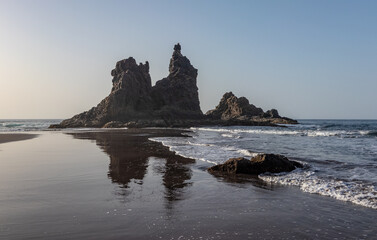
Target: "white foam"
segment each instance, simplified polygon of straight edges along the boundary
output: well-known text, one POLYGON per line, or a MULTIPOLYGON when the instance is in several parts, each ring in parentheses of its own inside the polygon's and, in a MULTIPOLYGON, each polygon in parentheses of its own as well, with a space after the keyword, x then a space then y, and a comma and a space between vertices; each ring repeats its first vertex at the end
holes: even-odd
POLYGON ((150 138, 149 140, 162 143, 163 145, 168 147, 170 151, 173 151, 177 154, 181 156, 198 160, 213 164, 219 164, 230 158, 243 157, 252 157, 258 154, 245 149, 236 148, 231 146, 226 147, 217 145, 200 142, 197 142, 193 139, 188 140, 185 138, 176 138, 163 137, 159 138, 150 138))
POLYGON ((188 144, 196 146, 202 146, 207 147, 214 146, 216 145, 204 143, 196 143, 188 141, 188 144))
POLYGON ((372 131, 360 131, 358 132, 362 135, 367 135, 372 131))
POLYGON ((178 155, 182 156, 182 157, 194 159, 206 162, 213 164, 217 164, 217 162, 216 161, 212 161, 208 156, 215 154, 212 152, 219 152, 215 150, 208 150, 212 147, 217 147, 217 146, 209 144, 191 142, 184 138, 177 138, 161 137, 159 138, 149 138, 149 140, 162 143, 165 146, 169 148, 169 150, 174 152, 178 155), (202 156, 206 156, 205 158, 202 156))
POLYGON ((259 153, 252 152, 248 150, 244 149, 240 149, 236 151, 238 152, 244 156, 254 157, 258 155, 259 153))
POLYGON ((307 171, 298 169, 288 174, 270 174, 260 175, 259 178, 267 182, 274 183, 281 183, 279 184, 298 186, 302 191, 310 193, 320 194, 320 195, 332 197, 338 200, 347 201, 356 204, 375 209, 377 209, 377 191, 374 186, 359 183, 355 182, 347 182, 339 180, 329 179, 323 179, 315 175, 315 171, 307 171))
MULTIPOLYGON (((253 157, 260 153, 251 151, 248 149, 248 142, 251 148, 254 141, 249 142, 249 137, 242 133, 269 134, 292 134, 311 137, 322 137, 339 136, 341 137, 353 134, 362 134, 356 130, 352 132, 342 131, 322 131, 318 130, 284 129, 267 128, 263 129, 249 128, 238 128, 230 127, 228 128, 190 128, 195 131, 189 135, 193 138, 153 138, 149 140, 161 142, 171 150, 182 156, 213 164, 219 164, 230 158, 241 157, 253 157), (234 136, 239 136, 243 136, 242 141, 234 140, 234 136), (228 138, 232 135, 233 139, 228 138)), ((366 169, 364 167, 350 166, 353 168, 347 168, 347 173, 341 174, 336 170, 332 171, 331 166, 327 172, 322 169, 314 169, 313 166, 309 169, 298 169, 290 173, 278 174, 261 175, 260 178, 268 182, 296 186, 305 192, 318 194, 376 209, 377 209, 377 191, 375 186, 369 183, 376 183, 375 176, 375 172, 372 168, 366 169), (336 176, 337 179, 332 179, 331 176, 336 176), (342 181, 338 179, 348 179, 346 181, 342 181)), ((262 146, 260 151, 264 151, 262 146)), ((372 145, 377 148, 377 145, 372 145)), ((316 166, 321 168, 323 166, 316 166)))
POLYGON ((315 137, 320 136, 324 137, 335 136, 345 135, 348 133, 345 131, 326 131, 312 130, 308 130, 310 131, 305 131, 304 134, 310 137, 315 137))
POLYGON ((331 131, 317 130, 310 130, 304 129, 302 130, 295 128, 295 130, 289 129, 248 129, 226 128, 192 128, 190 130, 199 131, 221 132, 223 137, 233 137, 232 133, 233 134, 247 133, 252 134, 257 134, 280 135, 295 135, 299 136, 318 137, 328 137, 337 136, 341 137, 367 135, 371 131, 353 131, 335 130, 331 131))
POLYGON ((233 138, 233 136, 234 135, 225 133, 220 136, 224 137, 233 138))

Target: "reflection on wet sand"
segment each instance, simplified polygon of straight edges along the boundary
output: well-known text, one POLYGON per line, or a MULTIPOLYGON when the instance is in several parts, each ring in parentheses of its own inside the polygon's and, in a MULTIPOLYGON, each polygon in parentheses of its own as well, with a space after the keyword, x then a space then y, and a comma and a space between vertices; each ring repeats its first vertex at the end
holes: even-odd
POLYGON ((132 182, 143 185, 146 174, 151 175, 155 180, 162 177, 162 183, 164 187, 164 196, 167 201, 167 208, 171 208, 172 202, 181 199, 185 187, 190 186, 191 170, 187 165, 196 162, 192 159, 184 158, 175 154, 160 143, 149 141, 149 137, 173 136, 182 137, 180 131, 174 130, 170 131, 166 130, 151 129, 145 130, 140 129, 136 130, 125 130, 113 131, 91 132, 74 132, 69 134, 78 139, 82 139, 95 140, 96 143, 110 158, 109 170, 108 175, 112 182, 120 184, 121 189, 119 194, 126 196, 129 194, 132 182), (151 163, 151 159, 162 162, 155 167, 148 167, 151 163))

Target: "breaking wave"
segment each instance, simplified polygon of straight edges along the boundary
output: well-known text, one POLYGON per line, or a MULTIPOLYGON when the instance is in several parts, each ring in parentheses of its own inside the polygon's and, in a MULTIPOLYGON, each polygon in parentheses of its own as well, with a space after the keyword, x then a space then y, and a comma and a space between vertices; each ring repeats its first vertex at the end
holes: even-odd
POLYGON ((251 158, 260 153, 271 153, 282 154, 290 158, 301 161, 306 167, 305 169, 298 169, 290 173, 280 174, 269 174, 261 175, 260 178, 267 182, 294 186, 299 187, 302 191, 330 197, 340 200, 372 208, 377 210, 377 145, 375 139, 377 135, 377 122, 358 120, 351 121, 337 120, 310 120, 301 125, 287 126, 283 128, 269 127, 247 127, 243 126, 221 127, 203 127, 191 128, 192 133, 188 134, 192 138, 166 138, 156 139, 180 155, 196 159, 205 163, 209 166, 222 163, 230 158, 240 157, 251 158))
POLYGON ((191 128, 191 130, 197 130, 206 131, 219 132, 223 133, 223 137, 234 137, 230 134, 248 133, 255 134, 282 135, 293 135, 297 136, 320 137, 333 137, 333 136, 345 138, 354 137, 373 136, 377 136, 377 131, 353 130, 354 131, 338 130, 318 130, 298 129, 292 128, 295 130, 289 129, 245 129, 237 128, 239 129, 223 128, 191 128))
POLYGON ((268 174, 260 175, 259 178, 267 182, 296 186, 305 192, 317 194, 334 198, 338 200, 352 202, 352 203, 375 209, 377 209, 377 191, 375 187, 362 182, 352 181, 347 181, 336 179, 324 179, 317 176, 314 171, 310 171, 298 169, 290 173, 278 174, 268 174))

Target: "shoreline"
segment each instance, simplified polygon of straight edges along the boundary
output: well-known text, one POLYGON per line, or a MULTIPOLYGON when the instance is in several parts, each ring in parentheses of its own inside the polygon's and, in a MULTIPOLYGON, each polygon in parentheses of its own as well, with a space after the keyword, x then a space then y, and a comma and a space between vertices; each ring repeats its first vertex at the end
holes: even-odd
POLYGON ((23 133, 15 133, 11 132, 13 133, 0 133, 0 144, 17 141, 20 141, 32 139, 37 137, 38 135, 39 134, 23 133))
MULTIPOLYGON (((160 142, 156 142, 149 139, 156 137, 186 137, 183 133, 192 131, 175 129, 144 129, 128 129, 121 131, 80 132, 68 133, 76 139, 82 139, 95 140, 97 146, 101 148, 110 158, 109 171, 108 175, 112 182, 118 184, 121 189, 128 189, 132 194, 138 187, 132 182, 137 180, 145 189, 148 185, 146 180, 151 167, 159 169, 152 178, 155 183, 160 176, 164 190, 165 207, 167 212, 182 212, 187 218, 176 224, 169 221, 165 223, 156 222, 157 229, 173 226, 171 231, 163 231, 158 233, 157 237, 176 239, 185 239, 198 238, 211 239, 215 235, 218 239, 285 238, 302 238, 300 239, 339 237, 362 238, 361 232, 368 232, 365 236, 367 240, 370 233, 377 232, 377 229, 359 226, 360 233, 355 233, 355 227, 350 227, 363 217, 365 222, 370 222, 375 210, 362 206, 319 195, 302 192, 299 188, 266 182, 254 176, 247 175, 225 176, 214 176, 207 171, 208 163, 178 155, 160 142), (282 215, 287 222, 280 222, 282 215), (250 226, 249 222, 253 222, 255 226, 250 226), (328 209, 338 209, 332 212, 328 209), (196 225, 195 220, 201 223, 196 225), (367 212, 367 217, 363 216, 367 212)), ((127 237, 143 239, 145 236, 128 229, 127 237)), ((127 191, 122 191, 121 195, 128 195, 127 191)), ((149 218, 143 215, 144 211, 140 209, 143 218, 149 218)), ((170 219, 169 215, 163 217, 170 219)), ((134 217, 139 218, 137 213, 134 217)), ((121 236, 126 233, 119 233, 121 236)))
POLYGON ((182 134, 188 130, 170 129, 130 129, 108 130, 92 131, 44 132, 42 137, 2 149, 0 157, 7 168, 1 168, 0 199, 3 203, 0 209, 4 214, 4 218, 0 220, 0 227, 5 230, 0 234, 0 238, 23 239, 27 238, 82 239, 254 239, 369 239, 377 233, 377 229, 373 225, 376 214, 375 210, 323 196, 305 193, 294 187, 268 183, 248 176, 216 177, 207 172, 208 163, 179 156, 161 143, 148 139, 156 137, 189 137, 182 134), (24 145, 28 146, 20 153, 18 148, 24 145), (24 183, 30 180, 30 185, 24 183))

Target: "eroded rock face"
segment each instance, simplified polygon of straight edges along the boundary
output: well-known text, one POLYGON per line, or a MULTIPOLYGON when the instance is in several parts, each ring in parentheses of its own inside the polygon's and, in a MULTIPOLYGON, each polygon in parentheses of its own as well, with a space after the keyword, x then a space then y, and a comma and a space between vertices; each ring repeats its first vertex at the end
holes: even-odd
POLYGON ((186 119, 184 118, 195 119, 202 118, 203 114, 200 108, 197 83, 197 70, 191 64, 188 58, 181 54, 181 47, 179 43, 174 47, 174 51, 169 66, 169 76, 156 82, 156 84, 152 90, 152 97, 154 101, 154 109, 158 111, 158 114, 164 118, 169 118, 173 117, 180 119, 186 119))
POLYGON ((197 70, 191 64, 188 58, 181 54, 181 47, 178 43, 174 48, 174 52, 169 65, 169 76, 159 81, 152 87, 148 62, 137 64, 133 57, 116 62, 116 66, 111 72, 113 85, 110 95, 104 99, 95 107, 86 112, 76 115, 70 119, 64 120, 61 124, 49 126, 53 128, 56 127, 118 127, 130 122, 137 121, 142 121, 150 125, 158 121, 159 125, 168 126, 168 121, 174 119, 199 119, 203 118, 203 114, 200 108, 199 102, 197 82, 197 70))
POLYGON ((226 161, 225 163, 214 166, 208 169, 209 172, 214 173, 237 174, 247 174, 256 175, 268 172, 273 173, 288 172, 292 171, 297 168, 303 168, 302 164, 295 161, 292 161, 282 155, 272 154, 261 154, 254 157, 249 160, 245 158, 233 158, 226 161))
POLYGON ((229 121, 231 120, 235 121, 236 120, 245 122, 249 121, 260 122, 268 122, 274 124, 284 123, 291 124, 296 124, 298 121, 281 117, 276 109, 272 109, 265 112, 261 109, 249 103, 248 99, 244 97, 237 98, 232 92, 226 92, 223 96, 220 102, 216 108, 207 112, 206 116, 212 119, 217 120, 229 121))
POLYGON ((65 120, 57 126, 52 127, 103 127, 107 122, 116 121, 126 121, 136 117, 143 118, 148 116, 148 112, 152 109, 152 102, 150 97, 151 87, 151 79, 149 73, 149 62, 137 64, 134 58, 131 57, 117 62, 115 69, 111 71, 113 87, 109 96, 104 99, 95 107, 90 110, 74 116, 73 118, 65 120))

